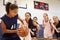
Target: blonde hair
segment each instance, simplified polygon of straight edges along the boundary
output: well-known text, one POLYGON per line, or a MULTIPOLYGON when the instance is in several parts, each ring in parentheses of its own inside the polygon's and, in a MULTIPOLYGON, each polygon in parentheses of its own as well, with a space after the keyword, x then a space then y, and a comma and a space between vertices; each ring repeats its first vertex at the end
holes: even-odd
POLYGON ((58 19, 58 17, 57 16, 53 16, 54 19, 54 17, 58 19))
POLYGON ((42 14, 48 16, 48 14, 46 13, 42 14))

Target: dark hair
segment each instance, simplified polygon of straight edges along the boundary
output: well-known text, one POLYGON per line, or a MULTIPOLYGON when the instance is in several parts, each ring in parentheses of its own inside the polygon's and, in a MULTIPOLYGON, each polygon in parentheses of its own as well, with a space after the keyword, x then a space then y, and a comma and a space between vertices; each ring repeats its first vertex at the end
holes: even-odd
MULTIPOLYGON (((31 28, 33 24, 32 21, 34 21, 30 18, 28 23, 28 27, 31 28)), ((28 14, 31 16, 31 13, 27 12, 26 11, 25 15, 28 14)))
POLYGON ((30 17, 28 24, 28 26, 30 29, 33 25, 33 21, 30 17))
POLYGON ((9 9, 13 10, 17 8, 18 10, 18 6, 9 2, 6 4, 6 9, 7 15, 9 13, 9 9))
POLYGON ((37 17, 33 17, 33 19, 36 18, 37 20, 37 17))
POLYGON ((28 14, 31 16, 31 13, 27 12, 26 11, 25 15, 28 14))

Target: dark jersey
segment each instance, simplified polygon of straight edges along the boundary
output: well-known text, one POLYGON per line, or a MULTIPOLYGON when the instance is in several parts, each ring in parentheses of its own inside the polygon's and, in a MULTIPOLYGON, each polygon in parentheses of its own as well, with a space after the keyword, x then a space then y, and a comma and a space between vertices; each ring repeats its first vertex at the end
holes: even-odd
MULTIPOLYGON (((54 24, 58 30, 59 27, 60 28, 60 20, 58 24, 54 23, 54 24)), ((56 37, 60 37, 60 33, 57 33, 55 30, 56 37)))
POLYGON ((13 30, 15 30, 17 25, 18 14, 17 16, 16 14, 16 16, 11 18, 6 15, 5 15, 0 19, 2 19, 6 26, 6 29, 13 30))
MULTIPOLYGON (((17 15, 11 18, 6 15, 5 15, 1 18, 4 23, 5 23, 6 27, 6 29, 11 30, 16 30, 17 29, 17 25, 18 13, 17 15)), ((19 36, 15 33, 4 33, 2 37, 2 40, 20 40, 19 36)))

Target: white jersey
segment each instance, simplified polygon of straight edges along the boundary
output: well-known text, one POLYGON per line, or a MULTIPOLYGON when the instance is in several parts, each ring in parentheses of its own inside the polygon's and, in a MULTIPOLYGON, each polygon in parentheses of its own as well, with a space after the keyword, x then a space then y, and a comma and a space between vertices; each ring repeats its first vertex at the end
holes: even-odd
MULTIPOLYGON (((29 33, 25 38, 24 36, 24 40, 31 40, 30 30, 29 29, 29 33)), ((28 28, 28 23, 24 20, 23 19, 24 25, 24 26, 28 28)))
POLYGON ((44 38, 52 37, 51 26, 49 21, 47 22, 44 21, 45 26, 44 31, 44 38))
POLYGON ((46 25, 44 29, 44 32, 51 32, 51 26, 49 21, 47 22, 44 21, 45 26, 46 25))

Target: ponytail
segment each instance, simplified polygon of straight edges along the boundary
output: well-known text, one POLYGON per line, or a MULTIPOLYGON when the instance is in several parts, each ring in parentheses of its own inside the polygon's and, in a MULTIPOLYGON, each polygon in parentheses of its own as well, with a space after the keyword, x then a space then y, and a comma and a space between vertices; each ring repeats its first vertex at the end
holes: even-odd
POLYGON ((6 7, 6 12, 9 13, 9 8, 11 4, 9 1, 8 4, 7 2, 5 9, 6 7))
POLYGON ((30 17, 28 24, 28 26, 30 29, 33 25, 33 21, 30 17))
POLYGON ((9 9, 14 10, 14 9, 18 9, 18 6, 15 4, 11 4, 9 1, 6 5, 6 9, 7 15, 9 13, 9 9))

